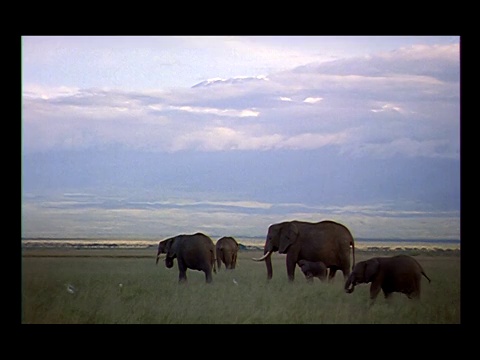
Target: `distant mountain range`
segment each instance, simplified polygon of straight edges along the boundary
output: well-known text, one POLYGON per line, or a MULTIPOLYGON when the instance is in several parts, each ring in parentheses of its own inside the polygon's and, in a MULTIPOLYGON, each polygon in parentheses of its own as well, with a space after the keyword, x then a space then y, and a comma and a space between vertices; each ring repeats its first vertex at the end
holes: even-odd
POLYGON ((250 77, 242 77, 244 76, 229 78, 228 79, 216 78, 208 79, 192 86, 192 88, 206 87, 209 86, 221 84, 231 84, 248 83, 256 81, 266 81, 270 80, 265 76, 261 75, 260 76, 250 77))

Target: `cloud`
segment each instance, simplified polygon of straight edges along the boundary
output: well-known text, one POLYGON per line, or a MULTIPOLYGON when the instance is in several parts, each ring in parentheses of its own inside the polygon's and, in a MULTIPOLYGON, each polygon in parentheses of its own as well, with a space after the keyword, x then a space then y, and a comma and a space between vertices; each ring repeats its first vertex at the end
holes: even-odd
MULTIPOLYGON (((459 237, 459 173, 460 123, 459 48, 455 46, 421 46, 368 56, 313 63, 268 74, 268 81, 243 77, 204 86, 180 88, 160 91, 24 84, 22 104, 22 231, 25 236, 145 236, 149 237, 204 230, 214 234, 263 236, 270 223, 293 219, 316 221, 329 218, 344 222, 360 237, 459 237)), ((101 61, 108 64, 108 56, 101 61)))
POLYGON ((202 107, 180 106, 179 107, 171 106, 170 109, 183 111, 200 114, 211 114, 219 116, 245 117, 257 117, 260 113, 252 109, 244 109, 240 110, 232 109, 223 109, 202 107))
POLYGON ((26 84, 23 88, 23 96, 25 99, 32 98, 40 98, 44 100, 49 100, 47 99, 65 96, 74 96, 80 94, 80 88, 76 87, 58 86, 60 87, 48 87, 36 84, 26 84))
POLYGON ((137 206, 146 206, 150 207, 154 206, 167 207, 197 207, 202 206, 209 207, 228 208, 235 207, 233 208, 254 209, 270 209, 272 206, 272 204, 256 201, 203 201, 187 199, 175 199, 177 200, 159 201, 138 201, 130 202, 128 203, 137 206))
POLYGON ((289 149, 317 149, 324 146, 331 145, 337 145, 342 144, 348 141, 349 136, 348 132, 339 132, 341 133, 329 134, 309 133, 297 135, 284 140, 278 147, 289 149))
POLYGON ((384 104, 386 105, 382 105, 380 108, 372 109, 371 110, 372 112, 377 113, 391 111, 398 112, 400 113, 404 111, 399 107, 392 104, 384 104))
POLYGON ((359 156, 364 156, 365 154, 374 155, 379 158, 388 158, 397 155, 402 155, 412 157, 422 156, 432 158, 440 157, 445 158, 445 157, 455 159, 459 155, 456 148, 447 140, 416 140, 408 138, 399 138, 388 142, 375 144, 376 143, 365 144, 352 150, 352 154, 359 156))
POLYGON ((172 151, 189 149, 193 148, 199 150, 211 151, 226 150, 254 150, 271 149, 277 144, 282 141, 282 137, 277 134, 260 136, 248 135, 241 131, 237 131, 231 128, 220 127, 206 129, 199 132, 181 136, 176 139, 175 144, 172 149, 172 151))
POLYGON ((381 52, 366 56, 345 58, 329 62, 317 63, 313 63, 301 66, 295 69, 295 73, 299 74, 315 72, 325 74, 344 76, 354 75, 366 78, 375 78, 388 77, 402 75, 409 75, 411 80, 416 76, 420 76, 420 80, 436 79, 438 81, 459 81, 459 70, 460 48, 458 43, 446 45, 414 45, 397 49, 393 51, 381 52))
POLYGON ((314 104, 324 99, 320 97, 308 97, 303 100, 304 103, 314 104))
POLYGON ((335 146, 340 153, 358 156, 417 156, 459 158, 459 145, 459 62, 458 45, 418 46, 368 56, 311 64, 270 74, 266 82, 263 77, 237 77, 232 84, 224 80, 212 86, 162 91, 136 91, 66 87, 48 87, 28 84, 24 87, 22 112, 23 122, 23 151, 28 152, 62 149, 96 148, 111 144, 120 144, 128 148, 166 152, 190 150, 209 151, 305 149, 318 149, 328 146, 335 146))
POLYGON ((221 127, 204 129, 200 131, 179 136, 175 139, 175 143, 171 146, 171 151, 175 151, 191 149, 206 151, 245 150, 260 150, 283 149, 297 150, 302 149, 317 149, 329 145, 336 145, 341 144, 348 140, 348 134, 344 132, 333 134, 309 133, 301 134, 289 137, 278 134, 271 134, 260 136, 242 131, 238 131, 231 128, 221 127))

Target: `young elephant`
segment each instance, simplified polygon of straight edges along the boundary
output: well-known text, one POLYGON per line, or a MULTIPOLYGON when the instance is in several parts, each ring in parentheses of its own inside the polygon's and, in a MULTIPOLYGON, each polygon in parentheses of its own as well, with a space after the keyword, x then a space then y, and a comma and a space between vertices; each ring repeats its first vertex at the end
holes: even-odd
POLYGON ((298 261, 298 264, 305 276, 307 281, 312 282, 314 277, 318 277, 322 281, 326 280, 327 274, 327 267, 322 261, 318 261, 314 262, 301 259, 303 260, 298 261))
POLYGON ((225 264, 226 269, 235 269, 236 265, 237 257, 239 246, 236 240, 232 237, 222 237, 217 241, 216 246, 216 252, 217 266, 220 270, 222 262, 225 264))
POLYGON ((412 257, 405 255, 399 255, 390 257, 377 257, 357 263, 345 283, 345 292, 352 293, 356 285, 362 283, 372 283, 370 289, 370 298, 373 303, 381 289, 383 292, 386 299, 394 292, 400 292, 406 294, 408 298, 420 298, 421 280, 422 274, 430 283, 430 278, 426 275, 420 264, 412 257))

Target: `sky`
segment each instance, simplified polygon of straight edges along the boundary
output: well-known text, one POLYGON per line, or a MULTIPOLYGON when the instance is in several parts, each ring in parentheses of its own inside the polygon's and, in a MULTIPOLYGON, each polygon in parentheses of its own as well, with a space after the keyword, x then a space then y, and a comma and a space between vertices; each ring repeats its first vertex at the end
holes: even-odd
POLYGON ((27 36, 22 38, 22 237, 158 238, 200 231, 216 239, 222 236, 265 236, 270 224, 288 220, 319 221, 328 219, 341 222, 349 228, 355 237, 383 239, 460 239, 460 38, 456 36, 339 36, 277 36, 51 37, 27 36))

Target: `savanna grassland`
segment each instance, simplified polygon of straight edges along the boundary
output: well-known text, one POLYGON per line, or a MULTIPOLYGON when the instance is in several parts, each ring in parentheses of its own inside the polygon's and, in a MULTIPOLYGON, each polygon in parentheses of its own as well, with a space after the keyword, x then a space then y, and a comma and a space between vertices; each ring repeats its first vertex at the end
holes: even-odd
MULTIPOLYGON (((346 294, 343 289, 344 282, 342 273, 338 272, 333 284, 322 283, 316 278, 313 284, 308 284, 297 266, 295 276, 295 283, 288 283, 284 255, 273 254, 273 279, 267 283, 265 263, 250 260, 261 255, 261 251, 239 251, 236 270, 228 271, 223 267, 213 275, 213 284, 206 284, 203 272, 187 270, 187 284, 179 284, 177 264, 171 269, 167 269, 162 262, 155 266, 156 249, 57 250, 53 249, 24 249, 22 259, 22 304, 21 323, 26 324, 178 324, 460 324, 460 256, 458 252, 437 254, 423 253, 414 254, 432 280, 431 284, 422 276, 422 296, 420 301, 411 300, 402 294, 396 293, 388 301, 380 294, 373 306, 369 306, 369 284, 358 285, 353 294, 346 294)), ((396 252, 378 254, 369 252, 356 252, 356 262, 378 255, 392 255, 396 252)))

